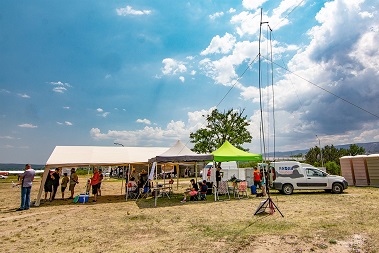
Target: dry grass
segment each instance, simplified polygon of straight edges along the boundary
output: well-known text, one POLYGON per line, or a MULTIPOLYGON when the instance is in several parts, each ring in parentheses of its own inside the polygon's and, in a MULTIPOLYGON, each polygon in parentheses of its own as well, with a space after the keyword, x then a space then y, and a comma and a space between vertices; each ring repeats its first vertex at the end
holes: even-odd
MULTIPOLYGON (((181 203, 183 189, 187 186, 187 178, 173 194, 171 199, 159 198, 157 207, 154 207, 154 199, 142 199, 137 202, 125 200, 121 194, 121 181, 109 180, 103 183, 103 194, 97 203, 75 204, 67 200, 56 200, 22 212, 14 211, 19 205, 20 189, 12 188, 10 180, 0 181, 0 231, 2 252, 18 252, 22 251, 33 252, 379 252, 379 231, 377 227, 379 220, 379 189, 350 187, 344 194, 338 195, 321 192, 295 192, 291 197, 273 193, 272 198, 283 214, 284 218, 277 212, 273 215, 253 216, 254 212, 263 198, 236 199, 214 202, 213 196, 209 196, 207 201, 181 203)), ((32 198, 36 197, 39 187, 39 181, 33 185, 32 198)), ((79 184, 78 192, 85 187, 79 184)))

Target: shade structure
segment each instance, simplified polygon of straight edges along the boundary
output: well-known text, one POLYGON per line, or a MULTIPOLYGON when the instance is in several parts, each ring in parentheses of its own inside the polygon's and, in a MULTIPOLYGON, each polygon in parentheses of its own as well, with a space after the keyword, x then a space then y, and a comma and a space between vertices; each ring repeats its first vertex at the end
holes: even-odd
POLYGON ((120 165, 130 164, 147 163, 149 158, 169 150, 167 147, 121 147, 99 146, 56 146, 46 163, 46 167, 52 168, 59 167, 76 167, 92 165, 95 166, 120 165))
POLYGON ((218 149, 213 152, 212 153, 214 157, 214 161, 218 162, 233 161, 255 161, 257 162, 262 161, 262 155, 260 154, 255 154, 244 151, 239 149, 235 147, 227 141, 225 141, 225 143, 218 149))
POLYGON ((194 152, 187 147, 179 140, 175 143, 176 144, 163 153, 154 157, 150 159, 149 158, 149 162, 163 162, 161 163, 168 162, 186 162, 207 161, 212 161, 213 159, 213 155, 211 154, 198 154, 194 152))
POLYGON ((150 157, 160 154, 168 150, 168 147, 120 147, 98 146, 56 146, 46 163, 45 168, 37 198, 35 205, 37 206, 40 204, 40 200, 46 178, 50 168, 65 167, 77 167, 100 166, 124 166, 130 164, 147 164, 150 157))

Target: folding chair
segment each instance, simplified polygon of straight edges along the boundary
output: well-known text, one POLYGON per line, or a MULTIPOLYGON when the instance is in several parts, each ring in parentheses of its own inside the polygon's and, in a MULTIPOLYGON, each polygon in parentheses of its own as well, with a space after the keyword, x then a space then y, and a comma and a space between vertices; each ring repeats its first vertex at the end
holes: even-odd
POLYGON ((239 183, 237 188, 237 192, 236 193, 238 198, 240 199, 240 193, 242 193, 242 198, 245 194, 248 199, 249 197, 248 198, 247 187, 247 181, 242 181, 240 182, 239 183))
POLYGON ((230 196, 228 186, 228 182, 226 181, 223 181, 219 182, 219 186, 218 190, 216 186, 214 186, 214 190, 215 194, 214 193, 215 199, 215 201, 220 200, 219 195, 222 194, 226 196, 227 195, 229 200, 230 200, 230 196))
POLYGON ((138 195, 137 186, 134 186, 129 183, 128 182, 126 189, 127 195, 128 193, 128 198, 132 199, 136 199, 138 195))

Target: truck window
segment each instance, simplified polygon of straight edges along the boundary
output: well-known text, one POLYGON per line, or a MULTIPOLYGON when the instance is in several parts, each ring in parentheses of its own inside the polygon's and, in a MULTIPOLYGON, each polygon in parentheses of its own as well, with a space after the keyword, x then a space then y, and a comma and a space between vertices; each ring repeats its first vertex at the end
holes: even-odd
POLYGON ((323 177, 323 173, 320 171, 313 169, 307 168, 306 171, 307 176, 314 177, 323 177))

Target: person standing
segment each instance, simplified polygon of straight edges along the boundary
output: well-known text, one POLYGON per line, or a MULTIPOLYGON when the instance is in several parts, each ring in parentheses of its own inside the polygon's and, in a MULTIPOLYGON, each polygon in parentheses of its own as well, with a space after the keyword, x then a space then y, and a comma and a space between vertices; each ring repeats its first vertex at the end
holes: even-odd
POLYGON ((21 186, 22 184, 21 191, 21 203, 20 208, 17 209, 17 211, 28 210, 30 207, 30 195, 33 181, 35 176, 35 172, 32 168, 30 164, 26 164, 24 173, 20 174, 20 178, 22 181, 21 186))
POLYGON ((97 186, 98 190, 98 195, 101 196, 101 185, 103 178, 104 178, 102 169, 99 169, 99 182, 97 186))
POLYGON ((100 181, 100 176, 97 168, 95 167, 94 169, 94 173, 91 179, 91 182, 90 182, 92 189, 92 193, 94 196, 93 202, 97 202, 98 189, 98 185, 100 181))
POLYGON ((65 190, 67 187, 68 181, 69 183, 69 179, 66 172, 65 174, 64 172, 64 175, 61 182, 61 187, 62 199, 64 199, 64 194, 65 190))
POLYGON ((216 171, 216 183, 217 189, 219 188, 219 184, 222 179, 221 170, 221 166, 218 166, 217 170, 216 171))
POLYGON ((53 179, 53 191, 51 201, 55 199, 55 196, 58 190, 58 189, 60 182, 60 174, 59 176, 60 169, 58 168, 57 167, 52 175, 53 179))
POLYGON ((254 183, 254 187, 255 185, 257 189, 261 188, 261 179, 260 172, 256 166, 254 169, 253 175, 254 183))
POLYGON ((212 166, 210 167, 209 168, 207 172, 207 181, 209 182, 211 180, 211 176, 212 166))
POLYGON ((50 193, 49 200, 50 202, 52 198, 53 182, 54 182, 53 179, 52 175, 50 173, 50 169, 49 172, 48 172, 44 186, 45 196, 45 202, 47 201, 47 197, 48 193, 50 193))
POLYGON ((69 199, 73 199, 75 186, 79 183, 78 181, 78 177, 76 173, 75 168, 72 168, 71 171, 69 186, 69 189, 71 193, 71 197, 70 195, 69 199))

